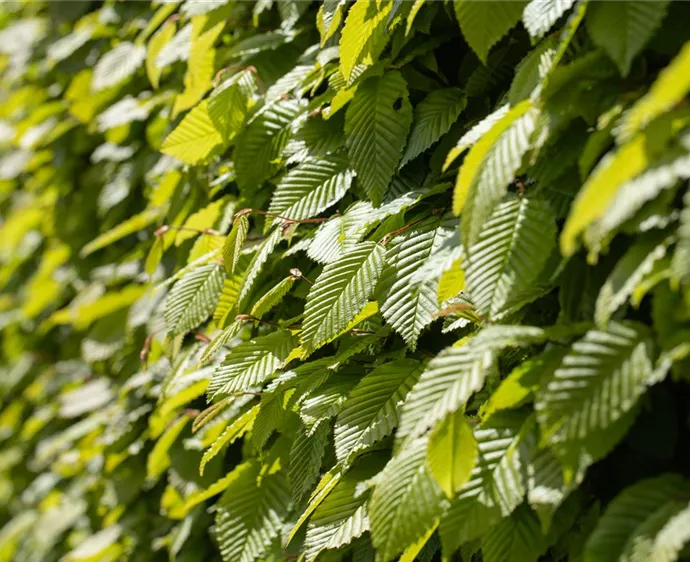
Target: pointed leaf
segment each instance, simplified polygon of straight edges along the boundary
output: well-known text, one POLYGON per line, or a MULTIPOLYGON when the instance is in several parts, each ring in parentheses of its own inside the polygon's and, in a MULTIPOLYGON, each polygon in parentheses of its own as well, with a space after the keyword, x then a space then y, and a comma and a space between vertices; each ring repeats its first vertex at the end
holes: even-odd
POLYGON ((402 359, 383 364, 364 376, 348 396, 336 421, 335 430, 335 449, 339 461, 346 462, 350 459, 351 455, 391 434, 399 419, 399 405, 417 380, 419 376, 419 362, 409 359, 402 359))
POLYGON ((166 137, 161 146, 161 151, 188 164, 196 164, 204 160, 212 154, 214 150, 221 146, 223 141, 222 136, 215 127, 208 113, 208 101, 204 100, 190 111, 171 133, 166 137))
MULTIPOLYGON (((353 179, 353 174, 348 168, 347 159, 334 155, 323 158, 310 158, 291 170, 283 177, 273 193, 269 212, 285 217, 298 220, 311 218, 321 213, 339 201, 345 194, 350 187, 353 179)), ((273 222, 280 222, 280 218, 273 222)))
POLYGON ((408 143, 400 165, 401 168, 408 162, 412 160, 429 148, 448 132, 466 106, 466 98, 460 89, 454 88, 432 91, 426 98, 415 107, 414 114, 414 122, 408 143))
POLYGON ((428 529, 434 526, 444 506, 443 494, 431 475, 426 459, 426 439, 418 439, 391 460, 377 478, 377 483, 371 498, 370 510, 372 541, 382 562, 387 562, 395 557, 425 534, 428 529))
POLYGON ((291 350, 297 345, 297 338, 285 329, 252 340, 234 347, 226 357, 225 361, 216 369, 208 389, 209 396, 214 397, 218 395, 244 391, 261 384, 269 377, 282 367, 291 350))
POLYGON ((524 197, 520 199, 512 199, 500 204, 482 227, 476 242, 468 251, 463 267, 468 291, 477 310, 491 319, 500 319, 514 304, 535 291, 536 282, 556 243, 556 229, 554 217, 545 201, 524 197))
POLYGON ((526 2, 520 1, 496 1, 492 2, 465 0, 454 0, 453 4, 457 19, 464 37, 467 42, 482 62, 486 63, 487 57, 491 47, 495 44, 513 27, 520 21, 526 2))
POLYGON ((250 461, 235 468, 234 472, 238 475, 228 486, 225 492, 217 504, 215 535, 222 558, 224 562, 250 562, 265 555, 274 539, 281 534, 284 519, 287 515, 290 505, 290 497, 288 484, 283 474, 279 472, 260 475, 261 467, 257 461, 250 461))
POLYGON ((478 453, 477 444, 472 430, 461 411, 456 411, 447 415, 431 434, 428 445, 427 454, 429 467, 434 478, 449 499, 453 498, 462 488, 469 479, 477 458, 478 453))
POLYGON ((233 157, 237 180, 240 190, 254 190, 259 188, 263 182, 272 176, 278 169, 277 161, 290 136, 292 123, 304 109, 304 104, 296 100, 278 101, 267 107, 248 124, 246 128, 236 139, 236 149, 233 157))
POLYGON ((168 332, 172 335, 176 335, 185 333, 201 324, 213 312, 223 287, 223 278, 222 269, 215 264, 208 264, 190 271, 179 280, 168 295, 165 312, 165 321, 168 332))
POLYGON ((580 441, 597 439, 598 434, 612 425, 633 409, 638 399, 652 382, 653 371, 649 352, 648 331, 640 325, 611 322, 607 331, 592 330, 572 346, 561 365, 543 385, 538 393, 535 405, 544 441, 554 445, 572 442, 575 448, 580 441))
POLYGON ((327 265, 317 279, 307 297, 301 343, 311 349, 317 349, 329 342, 343 330, 365 306, 373 292, 383 267, 384 251, 380 245, 370 242, 360 244, 337 262, 327 265))
POLYGON ((633 60, 651 38, 660 25, 666 14, 668 4, 668 0, 623 0, 615 3, 610 2, 594 3, 588 8, 585 20, 588 32, 595 44, 604 49, 609 56, 616 62, 622 75, 626 76, 629 72, 633 60))
POLYGON ((351 163, 357 173, 358 178, 372 202, 376 205, 381 203, 400 161, 412 118, 412 109, 409 102, 406 82, 399 72, 391 71, 380 77, 373 77, 368 79, 358 87, 357 94, 347 109, 345 125, 345 134, 351 163))

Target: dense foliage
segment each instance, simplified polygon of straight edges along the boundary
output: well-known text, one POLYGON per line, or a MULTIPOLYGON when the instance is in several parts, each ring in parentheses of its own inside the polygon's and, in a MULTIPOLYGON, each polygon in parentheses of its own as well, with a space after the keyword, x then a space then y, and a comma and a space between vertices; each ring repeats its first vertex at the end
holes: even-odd
POLYGON ((690 553, 690 386, 690 104, 690 3, 661 1, 396 1, 190 0, 180 3, 108 2, 29 2, 0 4, 0 362, 0 561, 225 560, 484 560, 672 561, 690 553))

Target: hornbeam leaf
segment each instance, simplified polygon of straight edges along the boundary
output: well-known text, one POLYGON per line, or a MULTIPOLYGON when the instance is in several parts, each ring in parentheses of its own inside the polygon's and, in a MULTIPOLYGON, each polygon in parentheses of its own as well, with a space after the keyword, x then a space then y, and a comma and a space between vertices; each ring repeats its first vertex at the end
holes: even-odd
POLYGON ((369 529, 370 525, 367 510, 370 493, 358 493, 358 485, 376 475, 383 468, 382 455, 374 455, 362 459, 351 469, 344 476, 315 510, 308 525, 305 541, 305 560, 312 561, 322 551, 328 549, 336 549, 351 542, 369 529))
POLYGON ((690 78, 687 69, 690 64, 690 42, 688 42, 666 68, 662 70, 646 95, 636 102, 633 106, 625 115, 622 123, 618 131, 621 140, 627 141, 655 118, 669 110, 683 100, 690 89, 690 78))
POLYGON ((612 560, 657 560, 671 561, 676 560, 681 549, 690 540, 688 520, 690 516, 690 508, 687 498, 690 487, 678 474, 667 474, 640 481, 622 491, 609 505, 586 544, 583 558, 589 562, 602 562, 612 560))
POLYGON ((432 91, 428 96, 415 107, 414 114, 414 122, 407 145, 400 167, 412 160, 429 148, 448 132, 466 106, 466 98, 460 89, 453 88, 432 91))
POLYGON ((523 500, 525 493, 525 462, 524 453, 521 448, 521 436, 524 425, 530 425, 529 419, 525 422, 524 417, 518 414, 513 414, 505 417, 494 419, 488 426, 476 428, 474 432, 478 452, 477 461, 473 469, 469 480, 463 487, 441 519, 440 532, 444 555, 449 556, 455 552, 461 544, 481 538, 501 517, 508 517, 523 500))
POLYGON ((431 475, 426 459, 427 439, 421 438, 412 443, 391 460, 377 477, 377 482, 371 497, 370 512, 372 540, 381 561, 386 562, 394 558, 424 535, 428 529, 434 526, 444 506, 443 494, 431 475))
POLYGON ((161 151, 188 164, 196 164, 206 159, 218 148, 222 145, 223 140, 222 136, 215 126, 209 115, 208 101, 204 100, 190 111, 170 134, 166 137, 161 146, 161 151))
POLYGON ((228 486, 217 504, 216 523, 214 534, 224 562, 250 562, 265 555, 274 539, 281 533, 284 520, 287 516, 290 508, 290 495, 287 481, 282 472, 273 472, 261 475, 262 467, 255 459, 239 466, 232 472, 238 475, 228 486))
POLYGON ((506 326, 496 325, 484 329, 475 337, 468 341, 460 340, 456 346, 446 348, 431 360, 417 383, 409 394, 402 408, 401 423, 396 435, 396 449, 404 445, 433 426, 450 412, 454 412, 463 407, 471 396, 483 387, 485 379, 495 368, 495 356, 497 352, 507 347, 541 343, 547 338, 547 334, 543 329, 526 326, 506 326))
POLYGON ((257 338, 233 348, 223 363, 216 368, 207 392, 212 397, 224 394, 245 391, 262 383, 282 367, 290 352, 297 344, 297 338, 285 329, 257 338))
MULTIPOLYGON (((352 184, 353 174, 348 168, 347 159, 336 155, 320 158, 310 158, 288 172, 281 180, 274 191, 270 206, 269 212, 288 218, 298 220, 311 218, 319 214, 339 201, 345 194, 352 184)), ((279 223, 281 218, 274 221, 279 223)))
POLYGON ((495 44, 513 27, 520 21, 526 2, 520 0, 512 1, 500 1, 490 2, 466 0, 454 0, 453 4, 456 16, 462 32, 467 42, 482 62, 486 64, 488 54, 491 48, 495 44))
POLYGON ((345 135, 351 163, 357 173, 358 178, 372 202, 377 206, 381 203, 400 161, 412 119, 412 109, 409 102, 406 82, 399 72, 393 70, 380 77, 369 78, 358 87, 357 94, 347 109, 345 125, 345 135))
POLYGON ((536 562, 547 547, 546 537, 542 534, 537 516, 525 505, 517 508, 510 516, 504 519, 488 532, 482 544, 483 559, 487 562, 510 562, 514 560, 519 560, 527 562, 536 562))
POLYGON ((263 182, 272 176, 278 169, 277 161, 290 136, 293 122, 305 108, 305 104, 298 100, 277 101, 263 109, 246 127, 236 138, 236 147, 233 159, 238 185, 241 190, 257 190, 263 182))
POLYGON ((158 89, 159 85, 159 81, 163 70, 156 65, 156 60, 162 48, 171 41, 176 31, 176 27, 174 22, 166 22, 155 34, 151 39, 148 44, 145 64, 147 75, 154 89, 158 89))
POLYGON ((386 253, 386 263, 377 292, 382 303, 381 310, 384 318, 403 338, 409 347, 414 351, 419 336, 424 328, 433 321, 438 310, 436 291, 439 279, 433 279, 414 285, 413 280, 414 276, 439 249, 444 241, 453 236, 453 230, 441 226, 441 217, 431 217, 416 228, 394 239, 386 253))
POLYGON ((103 55, 94 68, 93 78, 91 84, 91 88, 94 93, 119 84, 127 78, 134 74, 143 63, 146 56, 146 49, 142 46, 129 42, 122 42, 103 55))
POLYGON ((510 110, 491 127, 471 149, 465 159, 458 175, 453 198, 453 211, 457 216, 462 212, 463 244, 468 247, 475 243, 480 229, 491 213, 507 192, 508 187, 521 165, 523 156, 531 146, 531 137, 536 125, 537 117, 539 113, 530 100, 525 100, 510 110))
POLYGON ((386 32, 386 22, 393 6, 393 2, 383 2, 379 3, 372 0, 358 0, 348 12, 344 27, 341 34, 340 45, 341 72, 346 82, 350 82, 353 70, 359 62, 370 65, 375 62, 388 41, 389 36, 386 32))
POLYGON ((498 206, 480 230, 476 243, 467 250, 467 257, 463 265, 468 293, 479 312, 494 320, 499 319, 512 309, 513 305, 531 294, 536 294, 536 282, 556 243, 556 230, 555 219, 546 202, 524 197, 508 200, 498 206))
POLYGON ((626 76, 629 72, 633 60, 657 30, 666 14, 668 4, 668 0, 623 0, 613 3, 606 2, 595 3, 588 7, 585 21, 588 32, 595 44, 602 48, 616 62, 622 75, 626 76))
POLYGON ((237 298, 237 307, 241 310, 246 304, 246 299, 250 294, 258 277, 267 261, 275 248, 282 241, 282 231, 280 227, 276 227, 263 241, 258 251, 254 254, 243 275, 240 292, 237 298))
POLYGON ((360 244, 338 261, 326 266, 308 293, 305 309, 303 328, 301 339, 302 345, 314 350, 328 343, 344 329, 364 307, 373 293, 384 263, 384 249, 374 242, 365 242, 360 244))
POLYGON ((165 321, 168 332, 172 335, 182 334, 194 328, 203 322, 213 311, 223 287, 223 281, 222 268, 215 264, 208 264, 190 271, 177 282, 167 297, 165 312, 165 321))
POLYGON ((430 436, 427 453, 429 467, 434 478, 449 499, 453 498, 462 488, 469 479, 478 454, 477 446, 472 429, 465 419, 463 411, 456 411, 447 415, 444 421, 437 426, 430 436))
POLYGON ((250 430, 259 412, 259 405, 256 405, 241 415, 228 426, 224 429, 222 434, 214 441, 210 448, 205 451, 200 462, 199 469, 199 473, 203 476, 205 467, 211 460, 217 456, 224 447, 231 444, 250 430))
POLYGON ((292 496, 296 504, 300 504, 301 500, 305 493, 312 489, 319 477, 322 462, 331 433, 330 423, 320 423, 310 435, 306 426, 302 423, 293 441, 290 453, 289 478, 291 484, 292 496))
POLYGON ((673 257, 672 268, 674 279, 687 285, 690 281, 690 192, 686 192, 684 199, 684 207, 681 214, 679 227, 677 233, 678 240, 673 257))
POLYGON ((233 223, 232 228, 225 241, 223 248, 223 261, 226 273, 230 276, 234 275, 249 228, 249 222, 246 214, 241 214, 233 223))
POLYGON ((351 455, 389 435, 398 424, 399 416, 399 405, 419 378, 419 362, 409 359, 402 359, 383 364, 364 376, 348 396, 336 421, 334 438, 336 453, 339 461, 347 462, 351 455))
POLYGON ((646 276, 653 271, 655 264, 665 256, 670 245, 673 241, 673 237, 666 237, 662 235, 640 240, 629 248, 613 270, 602 287, 597 298, 595 310, 595 319, 598 325, 605 327, 615 312, 629 299, 646 276))
POLYGON ((522 17, 523 24, 533 38, 539 38, 546 34, 561 16, 571 8, 576 0, 532 0, 525 6, 522 17))
POLYGON ((278 283, 262 296, 254 305, 251 311, 251 315, 257 318, 261 318, 265 314, 280 303, 285 296, 290 291, 296 280, 294 276, 289 276, 278 283))
POLYGON ((543 384, 537 395, 535 405, 544 443, 567 446, 570 442, 577 448, 579 442, 596 440, 601 432, 606 430, 634 408, 639 398, 654 381, 649 348, 649 334, 646 328, 638 324, 610 322, 607 331, 591 330, 580 340, 573 344, 559 367, 543 384))

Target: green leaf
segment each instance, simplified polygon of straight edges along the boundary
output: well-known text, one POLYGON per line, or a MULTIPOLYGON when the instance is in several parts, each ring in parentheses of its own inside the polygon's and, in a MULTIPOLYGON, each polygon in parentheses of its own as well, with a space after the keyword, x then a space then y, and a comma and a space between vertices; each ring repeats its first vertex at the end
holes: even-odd
POLYGON ((280 227, 276 227, 264 240, 257 251, 252 258, 243 275, 241 287, 237 301, 237 308, 242 309, 245 305, 247 299, 251 292, 258 277, 273 251, 282 239, 282 231, 280 227))
POLYGON ((376 61, 388 41, 389 36, 386 32, 386 22, 394 4, 390 1, 378 2, 371 0, 358 0, 347 13, 345 23, 340 40, 340 66, 341 72, 346 81, 350 83, 353 70, 357 64, 361 63, 369 66, 376 61))
POLYGON ((216 368, 207 392, 212 397, 248 390, 261 384, 283 366, 285 360, 297 343, 297 338, 286 330, 280 330, 239 345, 233 348, 223 363, 216 368))
POLYGON ((653 120, 675 106, 685 98, 690 88, 690 78, 686 70, 690 62, 690 42, 687 42, 667 67, 661 71, 651 87, 648 93, 635 103, 631 109, 626 113, 620 127, 619 135, 623 141, 628 140, 653 120))
POLYGON ((567 349, 560 347, 551 347, 542 353, 520 364, 503 379, 498 387, 491 395, 482 408, 483 417, 487 419, 497 411, 518 408, 533 398, 540 385, 541 380, 551 375, 560 365, 567 349))
POLYGON ((434 478, 449 499, 453 498, 462 488, 469 479, 478 455, 477 445, 472 429, 465 419, 463 411, 456 411, 447 415, 431 434, 428 445, 427 452, 429 467, 434 478))
POLYGON ((652 272, 657 262, 664 258, 673 239, 662 235, 643 239, 629 247, 624 256, 620 259, 602 287, 597 298, 595 312, 595 320, 599 326, 606 326, 613 315, 629 299, 646 276, 652 272))
POLYGON ((366 305, 373 292, 383 267, 384 251, 380 245, 370 242, 363 242, 337 262, 327 265, 319 276, 308 294, 305 308, 303 328, 301 339, 302 345, 314 350, 328 343, 344 329, 366 305))
POLYGON ((235 274, 243 246, 247 236, 249 228, 249 222, 246 214, 241 214, 233 222, 232 228, 225 241, 223 248, 223 261, 226 273, 230 276, 235 274))
POLYGON ((364 376, 348 396, 336 421, 334 438, 336 454, 339 461, 347 463, 354 454, 389 435, 398 424, 399 418, 399 405, 419 378, 419 362, 409 359, 401 359, 383 364, 364 376))
POLYGON ((647 149, 649 140, 644 133, 640 133, 628 142, 621 146, 617 150, 606 155, 599 163, 580 190, 572 206, 560 238, 561 251, 566 257, 571 255, 575 252, 577 239, 580 233, 601 218, 604 213, 610 208, 620 187, 648 168, 650 161, 650 155, 647 149))
POLYGON ((491 48, 513 27, 520 21, 526 2, 520 1, 507 1, 477 2, 469 0, 454 0, 453 4, 456 17, 466 41, 477 55, 482 62, 486 64, 488 54, 491 48))
POLYGON ((532 96, 535 91, 540 87, 552 67, 556 53, 556 42, 550 38, 547 38, 525 56, 518 65, 515 72, 515 76, 512 82, 508 96, 511 106, 515 106, 522 101, 532 96))
POLYGON ((372 202, 377 206, 381 203, 400 161, 405 143, 412 120, 412 108, 409 102, 406 82, 399 72, 393 70, 380 77, 373 77, 368 79, 358 87, 356 95, 347 109, 345 125, 345 135, 351 163, 357 173, 358 178, 372 202))
POLYGON ((616 2, 609 2, 593 3, 588 9, 585 21, 588 32, 595 44, 603 48, 606 52, 616 63, 622 75, 627 77, 633 60, 651 38, 660 25, 666 14, 668 4, 667 0, 623 0, 616 2))
POLYGON ((249 70, 243 70, 221 83, 212 93, 209 99, 208 106, 209 116, 215 127, 220 133, 225 143, 232 141, 243 125, 248 112, 253 104, 253 97, 258 89, 255 74, 249 70))
POLYGON ((225 279, 223 283, 223 288, 218 303, 214 312, 213 318, 217 326, 221 328, 228 326, 228 321, 234 321, 238 312, 237 305, 244 278, 249 264, 254 257, 250 254, 241 254, 238 261, 235 274, 225 279))
POLYGON ((224 447, 231 444, 246 433, 251 430, 254 422, 259 412, 260 405, 255 405, 254 407, 245 412, 224 429, 220 436, 216 438, 210 448, 205 451, 200 462, 199 469, 199 473, 203 476, 205 467, 211 460, 217 456, 224 447))
POLYGON ((331 218, 319 227, 306 254, 315 261, 326 264, 335 262, 354 248, 366 232, 367 226, 375 212, 370 202, 358 201, 350 207, 342 214, 331 218))
POLYGON ((674 188, 678 181, 690 178, 690 157, 686 155, 675 157, 669 154, 670 158, 665 159, 657 165, 648 169, 620 186, 608 207, 598 220, 589 225, 585 233, 585 239, 588 246, 595 255, 605 246, 619 229, 649 202, 655 200, 666 190, 674 188))
POLYGON ((336 33, 342 21, 344 11, 347 4, 346 0, 326 0, 320 5, 316 20, 316 25, 319 31, 321 39, 321 47, 336 33))
POLYGON ((394 558, 424 535, 429 528, 434 526, 444 506, 443 494, 431 475, 426 459, 427 443, 425 439, 418 439, 391 460, 377 477, 369 509, 370 513, 372 541, 381 560, 386 562, 394 558))
POLYGON ((261 318, 265 314, 280 303, 293 286, 296 280, 294 276, 289 276, 278 283, 267 292, 256 302, 251 311, 251 315, 257 318, 261 318))
POLYGON ((145 64, 146 72, 150 82, 154 89, 158 89, 159 85, 159 81, 163 70, 156 65, 156 60, 162 48, 171 41, 176 31, 176 26, 171 22, 166 22, 156 33, 149 42, 147 47, 145 64))
POLYGON ((530 0, 528 4, 525 6, 522 18, 523 23, 532 38, 540 38, 547 33, 563 14, 569 10, 575 2, 575 0, 530 0))
POLYGON ((394 239, 386 254, 386 263, 377 292, 378 300, 382 302, 381 311, 386 321, 402 336, 406 343, 413 351, 416 347, 417 340, 423 329, 433 321, 438 310, 436 291, 439 279, 432 279, 416 285, 412 282, 414 276, 439 249, 442 243, 452 236, 453 230, 441 226, 439 217, 432 217, 414 229, 394 239))
POLYGON ((310 519, 305 540, 305 560, 310 561, 325 549, 336 549, 351 542, 369 530, 370 525, 367 510, 370 493, 358 493, 358 485, 376 475, 383 465, 381 456, 377 455, 360 460, 351 470, 350 469, 328 494, 316 509, 310 519))
POLYGON ((161 146, 161 151, 188 164, 196 164, 208 158, 218 148, 222 145, 223 140, 222 136, 215 126, 209 115, 208 101, 204 100, 190 111, 171 133, 166 137, 161 146))
POLYGON ((91 88, 93 92, 98 92, 105 89, 119 84, 134 74, 143 63, 146 56, 146 49, 142 46, 136 45, 130 42, 122 42, 103 55, 94 67, 94 72, 91 84, 91 88))
POLYGON ((521 429, 524 417, 511 416, 485 427, 477 427, 474 432, 478 453, 477 461, 472 471, 470 479, 463 487, 441 519, 440 532, 444 555, 449 556, 463 544, 480 538, 503 517, 508 517, 523 500, 526 488, 524 474, 525 464, 524 453, 521 448, 521 429))
POLYGON ((630 323, 625 324, 611 322, 606 331, 592 330, 571 346, 561 365, 543 384, 537 395, 535 406, 544 442, 561 447, 579 447, 580 442, 592 441, 634 408, 639 398, 654 381, 649 348, 648 331, 642 326, 630 323))
POLYGON ((468 249, 466 259, 463 265, 467 290, 478 311, 493 320, 500 319, 524 299, 535 293, 538 278, 547 261, 556 242, 555 218, 545 201, 524 197, 511 199, 499 205, 480 230, 476 243, 468 249))
POLYGON ((290 453, 289 478, 291 484, 292 496, 296 504, 300 504, 305 493, 311 490, 318 479, 322 463, 331 434, 330 424, 321 423, 310 433, 305 425, 301 424, 293 441, 290 453))
MULTIPOLYGON (((281 180, 274 191, 268 212, 292 219, 300 220, 312 218, 321 213, 339 201, 345 194, 352 184, 353 174, 348 168, 347 159, 335 155, 322 158, 310 158, 288 172, 281 180)), ((282 219, 275 219, 274 223, 278 223, 282 219)))
POLYGON ((616 560, 676 560, 681 549, 690 538, 688 534, 688 525, 689 509, 687 495, 689 490, 688 483, 677 474, 667 474, 640 481, 625 489, 611 502, 585 546, 584 559, 589 562, 616 560))
POLYGON ((529 508, 523 505, 517 508, 509 517, 505 518, 489 531, 482 543, 482 557, 487 562, 510 562, 514 560, 529 562, 536 562, 547 547, 546 538, 542 535, 537 517, 529 508))
MULTIPOLYGON (((466 150, 478 142, 488 131, 492 129, 494 125, 506 115, 510 108, 510 104, 504 104, 484 118, 480 122, 476 124, 460 138, 456 145, 451 150, 446 157, 443 167, 443 171, 446 171, 453 162, 466 150)), ((464 205, 464 201, 461 203, 464 205)))
POLYGON ((224 562, 250 562, 265 555, 274 539, 280 535, 284 520, 288 514, 290 503, 289 485, 281 472, 271 472, 261 475, 261 465, 254 459, 235 468, 236 478, 229 484, 217 505, 216 522, 214 533, 224 562))
POLYGON ((458 87, 432 91, 428 96, 417 105, 414 110, 414 121, 408 142, 399 167, 401 167, 421 154, 429 148, 448 132, 466 106, 466 99, 462 91, 458 87))
POLYGON ((535 129, 538 112, 532 105, 531 100, 525 100, 513 108, 493 125, 472 148, 466 157, 458 175, 454 193, 453 211, 457 216, 462 212, 462 229, 464 246, 468 247, 475 243, 481 228, 506 193, 509 185, 521 165, 523 156, 531 146, 531 136, 535 129))
POLYGON ((146 468, 146 477, 149 482, 155 482, 167 470, 170 465, 170 449, 187 425, 192 420, 188 416, 183 415, 172 423, 158 439, 148 456, 146 468))
POLYGON ((222 268, 215 264, 208 264, 192 270, 183 276, 174 286, 167 298, 165 313, 166 328, 169 334, 176 335, 185 333, 201 324, 213 311, 223 287, 223 279, 222 268))
POLYGON ((401 446, 425 432, 428 428, 432 427, 448 413, 456 411, 464 406, 469 398, 483 387, 485 379, 495 368, 495 353, 506 347, 527 345, 544 342, 546 334, 542 329, 525 326, 503 326, 497 325, 483 329, 478 336, 467 341, 461 339, 456 346, 446 348, 431 361, 408 396, 403 406, 401 416, 401 424, 396 435, 396 447, 401 446))
POLYGON ((112 244, 129 235, 137 232, 143 229, 159 220, 163 214, 163 210, 154 208, 155 209, 147 209, 138 214, 132 216, 111 229, 95 238, 81 249, 80 256, 85 257, 99 250, 112 244))
POLYGON ((259 188, 263 182, 275 174, 278 169, 277 161, 290 136, 292 123, 304 109, 304 104, 296 100, 278 101, 266 107, 257 115, 253 118, 244 131, 238 135, 235 142, 236 146, 233 158, 238 185, 241 190, 254 190, 259 188))

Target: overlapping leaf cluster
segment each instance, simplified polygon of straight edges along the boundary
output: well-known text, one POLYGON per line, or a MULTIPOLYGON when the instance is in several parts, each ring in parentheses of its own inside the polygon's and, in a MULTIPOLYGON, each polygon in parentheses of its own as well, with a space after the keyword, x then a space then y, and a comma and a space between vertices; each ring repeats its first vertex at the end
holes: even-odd
POLYGON ((689 5, 683 2, 554 0, 509 1, 261 0, 255 3, 220 0, 148 2, 3 3, 0 7, 0 344, 0 561, 224 560, 485 560, 674 560, 690 555, 689 357, 690 351, 690 58, 689 5))

